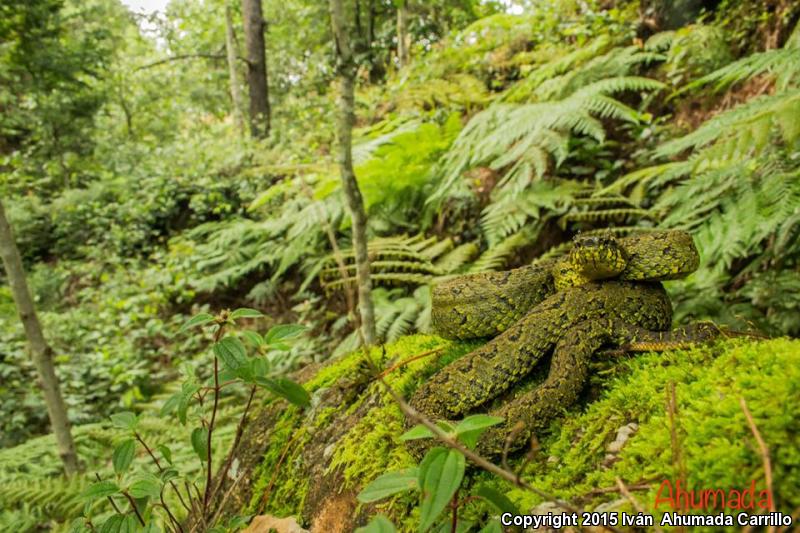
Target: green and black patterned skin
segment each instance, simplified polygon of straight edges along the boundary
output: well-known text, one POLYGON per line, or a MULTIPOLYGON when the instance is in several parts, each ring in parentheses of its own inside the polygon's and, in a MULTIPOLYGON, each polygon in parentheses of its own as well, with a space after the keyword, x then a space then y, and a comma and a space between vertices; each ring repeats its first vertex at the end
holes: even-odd
POLYGON ((607 277, 606 265, 613 263, 618 271, 615 279, 661 281, 683 277, 697 268, 699 258, 690 234, 680 231, 664 231, 616 239, 609 237, 578 237, 569 257, 561 260, 550 260, 508 271, 472 274, 455 278, 433 288, 432 318, 434 330, 443 337, 458 339, 478 338, 494 336, 506 330, 523 318, 537 305, 560 289, 607 277), (606 252, 614 257, 605 257, 606 252), (620 266, 620 255, 624 261, 620 266))
POLYGON ((523 428, 509 444, 512 450, 524 445, 532 433, 542 429, 560 412, 574 402, 587 379, 588 365, 593 354, 604 345, 644 345, 654 349, 662 349, 713 338, 717 332, 715 326, 703 325, 668 331, 672 317, 671 304, 659 280, 672 279, 686 275, 697 267, 698 256, 690 236, 683 232, 661 232, 617 240, 612 237, 579 237, 569 258, 507 272, 458 278, 434 289, 434 325, 440 333, 450 337, 465 338, 501 333, 483 346, 440 370, 418 388, 410 402, 417 410, 436 420, 460 418, 510 390, 532 371, 542 358, 553 352, 549 374, 545 381, 534 389, 514 397, 492 413, 505 418, 505 423, 492 429, 483 436, 478 451, 490 455, 502 454, 509 428, 522 421, 523 428))

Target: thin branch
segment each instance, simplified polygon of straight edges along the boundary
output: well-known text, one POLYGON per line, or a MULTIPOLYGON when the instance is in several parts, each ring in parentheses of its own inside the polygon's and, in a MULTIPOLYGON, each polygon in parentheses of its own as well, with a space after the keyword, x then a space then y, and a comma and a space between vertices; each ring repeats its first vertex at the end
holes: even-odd
MULTIPOLYGON (((195 53, 190 54, 183 54, 172 56, 150 63, 137 67, 133 71, 135 72, 151 68, 175 61, 203 58, 203 59, 222 60, 228 59, 225 54, 195 53)), ((247 60, 241 56, 237 56, 237 59, 247 62, 247 60)))
POLYGON ((136 505, 135 501, 128 491, 122 491, 122 493, 128 500, 131 506, 141 525, 145 526, 146 524, 136 505))
MULTIPOLYGON (((118 515, 119 514, 123 514, 119 508, 111 495, 110 494, 107 498, 118 515)), ((95 475, 98 482, 102 481, 102 479, 99 474, 95 472, 95 475)))
MULTIPOLYGON (((218 475, 219 481, 214 488, 211 500, 215 499, 218 492, 224 484, 225 479, 232 464, 234 456, 237 450, 247 422, 249 411, 257 389, 257 385, 253 385, 251 389, 247 403, 238 423, 234 439, 229 452, 222 469, 218 475)), ((212 527, 214 523, 212 519, 211 523, 212 527)))
POLYGON ((410 357, 405 359, 390 367, 381 372, 378 376, 378 378, 383 378, 387 375, 393 371, 414 361, 425 357, 437 354, 443 351, 445 347, 439 347, 410 357))
MULTIPOLYGON (((552 501, 558 506, 570 512, 580 514, 582 511, 571 504, 533 486, 518 477, 515 473, 498 466, 451 437, 432 421, 417 411, 409 404, 381 378, 379 380, 390 395, 398 404, 403 413, 411 420, 424 426, 444 445, 459 452, 477 466, 511 483, 516 486, 527 490, 548 501, 552 501)), ((619 530, 611 529, 618 532, 619 530)))
MULTIPOLYGON (((213 360, 214 388, 214 399, 212 413, 207 434, 207 474, 202 513, 205 518, 207 512, 210 499, 213 481, 212 474, 212 439, 218 408, 220 392, 219 373, 219 361, 215 352, 213 360)), ((216 344, 223 335, 225 327, 224 323, 219 325, 219 327, 215 333, 213 342, 216 344)))
MULTIPOLYGON (((648 514, 644 508, 641 504, 632 494, 619 476, 615 478, 618 489, 624 497, 630 501, 633 506, 639 513, 644 514, 648 514)), ((663 533, 663 531, 657 523, 653 525, 654 530, 658 533, 663 533)))
POLYGON ((173 524, 177 531, 181 533, 184 531, 179 521, 175 517, 167 505, 164 499, 164 492, 163 487, 160 496, 160 500, 162 506, 166 512, 170 520, 173 524))
MULTIPOLYGON (((164 469, 152 450, 147 444, 138 432, 134 432, 134 436, 139 443, 144 447, 146 451, 153 461, 160 473, 163 473, 164 469)), ((182 495, 174 482, 170 479, 169 483, 175 492, 181 504, 187 511, 191 511, 190 507, 185 502, 182 495)), ((191 504, 192 498, 191 492, 186 491, 191 504)))
POLYGON ((267 487, 261 500, 257 514, 261 514, 264 510, 269 501, 271 494, 282 464, 291 446, 303 433, 303 431, 297 431, 293 437, 287 443, 282 451, 278 461, 273 469, 268 486, 267 487))
MULTIPOLYGON (((746 403, 744 397, 740 396, 739 400, 741 408, 747 420, 750 429, 756 440, 759 447, 761 457, 764 470, 765 479, 770 498, 770 512, 776 512, 774 501, 772 487, 773 489, 773 483, 771 462, 769 450, 756 425, 752 415, 746 403)), ((769 531, 775 531, 774 526, 771 526, 769 531)))

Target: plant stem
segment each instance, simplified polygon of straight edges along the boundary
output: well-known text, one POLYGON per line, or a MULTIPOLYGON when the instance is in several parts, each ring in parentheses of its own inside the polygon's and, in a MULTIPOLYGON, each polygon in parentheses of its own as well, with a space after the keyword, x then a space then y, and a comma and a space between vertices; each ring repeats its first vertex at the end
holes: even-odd
MULTIPOLYGON (((138 432, 133 432, 136 439, 145 449, 153 461, 159 472, 161 474, 164 470, 159 461, 150 447, 146 443, 138 432)), ((181 504, 187 511, 191 511, 191 509, 185 502, 179 490, 173 481, 171 480, 168 482, 175 492, 181 504)), ((187 493, 190 503, 192 500, 192 494, 187 489, 187 493)))
MULTIPOLYGON (((113 497, 109 495, 107 498, 111 504, 111 505, 118 514, 122 514, 121 510, 119 508, 116 504, 116 503, 113 499, 113 497)), ((98 473, 95 473, 96 478, 98 482, 103 481, 98 473)))
MULTIPOLYGON (((214 376, 214 399, 212 413, 207 435, 207 472, 205 492, 203 502, 203 509, 202 511, 204 518, 207 514, 210 499, 213 480, 212 477, 212 437, 218 408, 220 392, 219 373, 219 364, 218 357, 214 353, 214 366, 213 370, 214 376)), ((215 345, 220 339, 224 331, 224 324, 221 324, 215 334, 214 341, 215 345)))
POLYGON ((122 493, 128 500, 131 506, 141 525, 145 526, 146 524, 136 505, 136 503, 132 496, 126 491, 122 491, 122 493))

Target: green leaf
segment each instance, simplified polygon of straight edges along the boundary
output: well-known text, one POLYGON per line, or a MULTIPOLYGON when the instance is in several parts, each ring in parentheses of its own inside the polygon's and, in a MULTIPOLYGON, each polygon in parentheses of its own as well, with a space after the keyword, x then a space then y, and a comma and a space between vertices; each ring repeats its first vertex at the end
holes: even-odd
POLYGON ((259 311, 254 309, 248 308, 239 308, 230 313, 230 319, 235 320, 242 318, 256 318, 265 316, 259 311))
POLYGON ((157 446, 157 448, 168 463, 171 464, 173 463, 172 458, 172 453, 170 449, 165 445, 162 444, 157 446))
POLYGON ((398 438, 402 441, 407 441, 426 438, 430 438, 435 437, 431 430, 424 426, 419 424, 407 431, 398 438))
POLYGON ((247 359, 245 347, 238 338, 231 336, 226 336, 218 342, 214 344, 213 349, 214 353, 221 361, 225 369, 235 371, 247 363, 247 359))
POLYGON ((119 529, 119 533, 143 533, 139 527, 139 523, 137 518, 132 514, 127 514, 125 518, 120 525, 119 529))
POLYGON ((505 420, 503 418, 482 414, 478 414, 469 416, 457 424, 455 428, 455 432, 459 440, 463 442, 467 447, 471 448, 475 447, 480 436, 490 427, 501 423, 505 420))
POLYGON ((297 337, 308 328, 305 326, 294 324, 288 324, 284 325, 279 325, 272 327, 264 337, 265 342, 270 345, 279 343, 279 342, 297 337))
POLYGON ((458 423, 455 428, 455 431, 457 435, 464 433, 487 428, 502 423, 505 418, 481 414, 475 414, 467 417, 458 423))
POLYGON ((373 518, 366 526, 356 529, 354 533, 395 533, 396 529, 393 523, 383 515, 378 515, 373 518))
POLYGON ((164 403, 161 408, 159 412, 162 417, 170 414, 179 406, 181 399, 183 395, 182 392, 177 392, 169 397, 164 403))
POLYGON ((182 425, 185 425, 187 421, 187 413, 189 405, 189 396, 181 395, 179 402, 177 412, 179 420, 182 425))
POLYGON ((265 344, 265 342, 262 336, 256 332, 250 330, 246 330, 241 333, 242 335, 248 343, 257 348, 265 344))
POLYGON ((208 449, 207 445, 208 433, 207 429, 203 427, 198 427, 193 430, 191 436, 192 447, 202 461, 206 461, 207 457, 208 449))
POLYGON ((159 499, 161 492, 161 486, 157 478, 151 478, 147 477, 138 479, 132 483, 128 489, 128 493, 134 498, 144 498, 159 499))
POLYGON ((419 484, 423 493, 420 516, 421 524, 420 529, 424 531, 430 528, 448 504, 459 487, 463 478, 465 470, 465 457, 457 451, 439 447, 435 447, 430 450, 423 459, 419 468, 419 484))
POLYGON ((508 512, 517 515, 521 513, 513 502, 506 496, 490 486, 481 484, 475 492, 476 495, 487 501, 496 508, 499 512, 508 512))
POLYGON ((193 327, 200 326, 204 325, 216 319, 213 315, 206 313, 201 313, 196 315, 191 318, 181 327, 179 331, 184 331, 193 327))
POLYGON ((380 476, 364 487, 357 497, 358 501, 362 503, 369 503, 380 500, 396 493, 417 489, 419 472, 417 467, 409 468, 384 474, 380 476))
POLYGON ((255 380, 256 384, 300 407, 304 407, 310 405, 310 396, 306 390, 300 385, 286 378, 277 378, 273 379, 265 377, 257 377, 255 380))
POLYGON ((121 533, 122 525, 125 521, 125 515, 115 514, 108 518, 102 525, 99 529, 99 533, 121 533))
POLYGON ((119 493, 120 490, 116 483, 109 481, 98 481, 100 482, 94 483, 85 490, 82 495, 82 499, 93 500, 103 498, 119 493))
POLYGON ((176 478, 179 477, 179 473, 177 469, 170 467, 160 472, 159 476, 160 480, 164 483, 176 478))
POLYGON ((73 520, 70 525, 70 533, 88 533, 91 531, 87 524, 87 519, 83 517, 78 517, 73 520))
POLYGON ((135 428, 138 421, 136 416, 133 412, 125 411, 123 412, 117 413, 110 416, 111 421, 116 427, 124 429, 132 430, 135 428))
POLYGON ((121 474, 127 471, 131 464, 135 456, 136 447, 136 443, 132 438, 124 441, 114 449, 112 456, 112 461, 114 469, 117 474, 121 474))

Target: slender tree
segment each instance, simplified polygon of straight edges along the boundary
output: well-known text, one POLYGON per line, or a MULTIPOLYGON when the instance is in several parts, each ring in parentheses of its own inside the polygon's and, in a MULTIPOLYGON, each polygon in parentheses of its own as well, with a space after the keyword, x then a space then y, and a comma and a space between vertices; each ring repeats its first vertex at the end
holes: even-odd
POLYGON ((342 183, 352 221, 353 246, 355 251, 358 291, 358 302, 361 321, 361 326, 365 341, 369 344, 375 343, 376 334, 373 303, 371 296, 370 268, 367 247, 367 221, 363 198, 356 180, 352 160, 352 131, 355 117, 354 112, 354 90, 357 67, 350 42, 349 31, 346 22, 342 0, 329 0, 331 21, 337 56, 337 73, 340 79, 339 114, 337 122, 338 158, 342 183))
POLYGON ((67 412, 53 364, 52 350, 46 341, 32 301, 18 249, 15 242, 12 230, 7 220, 2 202, 0 200, 0 253, 14 300, 26 334, 33 361, 37 370, 52 428, 56 440, 58 451, 64 465, 65 472, 70 475, 78 471, 78 461, 67 412))
POLYGON ((399 63, 401 67, 407 66, 410 60, 410 36, 408 30, 408 9, 407 0, 397 0, 397 7, 396 35, 397 41, 397 54, 399 63))
POLYGON ((228 65, 230 88, 234 118, 237 130, 244 134, 244 120, 242 110, 242 98, 239 83, 239 79, 236 61, 237 57, 236 43, 230 4, 226 3, 226 56, 228 65))
POLYGON ((257 138, 264 138, 269 135, 270 127, 270 110, 264 33, 265 29, 265 22, 263 17, 261 0, 243 0, 242 5, 245 39, 245 45, 247 53, 247 79, 249 90, 250 106, 250 127, 252 135, 257 138))

